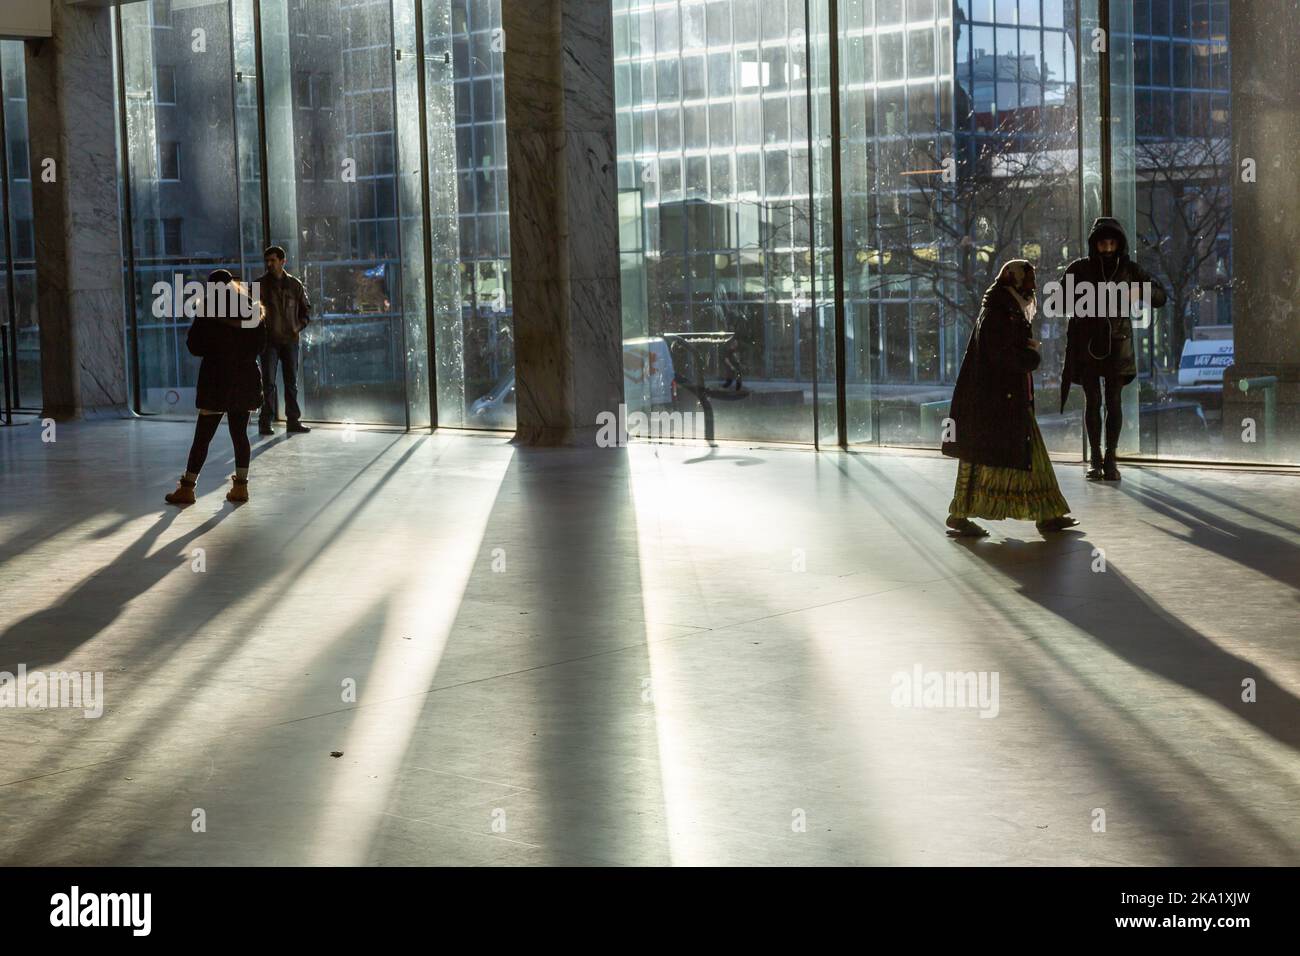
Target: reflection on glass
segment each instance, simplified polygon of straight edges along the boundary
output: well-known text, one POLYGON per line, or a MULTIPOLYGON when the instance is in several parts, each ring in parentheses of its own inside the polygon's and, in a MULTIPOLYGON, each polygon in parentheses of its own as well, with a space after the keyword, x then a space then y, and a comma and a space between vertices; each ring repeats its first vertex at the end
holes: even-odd
POLYGON ((630 410, 694 412, 712 420, 715 437, 814 441, 814 372, 819 363, 814 268, 808 114, 808 32, 802 0, 730 0, 657 5, 641 0, 614 0, 616 108, 624 283, 625 392, 630 410))
MULTIPOLYGON (((1090 120, 1101 104, 1099 58, 1077 43, 1097 26, 1098 0, 613 0, 626 396, 636 410, 710 411, 717 437, 934 445, 982 293, 1006 258, 1033 259, 1043 284, 1058 277, 1104 204, 1100 124, 1090 120), (836 431, 836 295, 843 301, 846 435, 836 431), (839 142, 831 139, 830 43, 839 56, 839 142), (832 215, 831 156, 842 166, 841 219, 832 215), (833 228, 843 241, 842 287, 834 286, 833 228)), ((188 412, 195 368, 183 345, 184 318, 152 314, 153 282, 200 277, 220 265, 254 277, 266 239, 285 246, 318 309, 303 355, 308 418, 513 428, 513 330, 499 0, 188 0, 183 4, 130 3, 120 6, 128 187, 142 408, 188 412)), ((1254 94, 1258 81, 1232 89, 1228 0, 1143 0, 1111 6, 1112 210, 1128 226, 1138 261, 1166 284, 1172 301, 1139 336, 1140 381, 1129 389, 1128 451, 1173 458, 1295 459, 1294 448, 1242 449, 1238 426, 1224 421, 1224 372, 1246 347, 1259 351, 1263 318, 1241 315, 1244 291, 1234 277, 1233 95, 1254 94)), ((21 47, 0 45, 10 195, 6 240, 14 258, 18 386, 27 403, 39 388, 21 47)), ((1041 314, 1036 332, 1045 344, 1037 413, 1052 450, 1079 453, 1082 394, 1076 389, 1062 414, 1055 396, 1066 330, 1062 319, 1041 314)), ((1267 0, 1279 25, 1300 14, 1296 0, 1267 0)))
POLYGON ((287 249, 289 270, 304 280, 315 314, 301 341, 301 395, 306 419, 426 426, 433 423, 513 428, 514 409, 488 400, 513 373, 502 69, 504 46, 498 0, 189 0, 181 6, 131 2, 121 7, 127 185, 133 231, 134 291, 143 410, 189 414, 196 366, 184 348, 182 315, 153 316, 151 289, 157 280, 201 278, 220 265, 254 278, 262 273, 262 248, 271 243, 287 249))
POLYGON ((22 41, 0 41, 0 94, 3 98, 5 165, 8 174, 7 185, 8 206, 0 211, 5 227, 4 241, 0 245, 0 251, 6 258, 0 271, 0 314, 6 317, 10 366, 4 370, 4 378, 18 407, 41 408, 40 348, 36 298, 32 201, 32 175, 27 118, 24 47, 22 41))
MULTIPOLYGON (((840 20, 842 143, 849 442, 937 445, 963 351, 987 289, 1004 260, 1025 257, 1035 262, 1042 283, 1058 275, 1079 250, 1079 171, 1073 4, 1052 0, 1041 4, 940 2, 874 5, 837 0, 840 20)), ((1055 400, 1064 335, 1064 323, 1043 317, 1036 332, 1045 343, 1038 407, 1039 420, 1050 448, 1078 453, 1081 399, 1060 415, 1055 400)))
MULTIPOLYGON (((293 202, 272 202, 270 239, 290 252, 287 269, 303 281, 313 305, 314 321, 302 335, 300 380, 305 418, 405 425, 407 420, 405 392, 406 347, 399 231, 392 13, 389 5, 352 0, 318 4, 263 0, 263 36, 287 26, 287 43, 282 55, 264 59, 267 81, 281 99, 274 117, 268 112, 268 160, 274 148, 272 168, 295 174, 293 202), (291 112, 284 116, 282 98, 287 91, 291 112)), ((273 191, 285 188, 273 175, 273 191)))
POLYGON ((417 20, 416 9, 417 0, 394 0, 392 5, 394 58, 393 73, 395 96, 398 207, 400 211, 401 293, 405 381, 405 398, 409 428, 427 428, 433 424, 429 372, 429 344, 426 329, 426 283, 422 181, 425 164, 422 152, 417 20))
MULTIPOLYGON (((1178 459, 1295 460, 1295 451, 1280 444, 1262 451, 1243 446, 1241 423, 1225 416, 1225 372, 1235 363, 1237 347, 1233 305, 1233 209, 1234 167, 1229 109, 1232 80, 1228 0, 1152 4, 1143 0, 1133 5, 1132 22, 1117 15, 1121 47, 1135 50, 1133 72, 1112 76, 1112 98, 1134 108, 1118 110, 1123 120, 1114 168, 1136 230, 1135 252, 1140 263, 1162 281, 1170 296, 1167 306, 1155 313, 1149 330, 1138 332, 1139 378, 1131 404, 1140 404, 1140 429, 1133 439, 1142 455, 1178 459)), ((1292 16, 1300 15, 1300 3, 1282 3, 1292 16)))
POLYGON ((250 270, 241 267, 239 185, 232 171, 240 169, 232 75, 232 19, 227 0, 195 0, 172 8, 168 21, 156 20, 161 8, 157 4, 137 3, 121 6, 122 66, 125 78, 124 104, 127 133, 125 165, 135 273, 127 278, 135 311, 140 379, 139 405, 144 412, 193 414, 197 363, 184 346, 189 320, 181 314, 181 301, 173 301, 171 310, 156 315, 154 284, 202 280, 217 267, 248 277, 250 270))
POLYGON ((231 0, 231 14, 235 79, 235 122, 240 221, 239 226, 243 262, 255 270, 262 260, 263 234, 262 185, 258 116, 255 11, 254 0, 231 0))
POLYGON ((500 0, 424 0, 429 194, 432 261, 433 331, 437 361, 438 420, 444 425, 494 429, 514 429, 513 379, 514 359, 504 102, 504 35, 501 28, 500 0))

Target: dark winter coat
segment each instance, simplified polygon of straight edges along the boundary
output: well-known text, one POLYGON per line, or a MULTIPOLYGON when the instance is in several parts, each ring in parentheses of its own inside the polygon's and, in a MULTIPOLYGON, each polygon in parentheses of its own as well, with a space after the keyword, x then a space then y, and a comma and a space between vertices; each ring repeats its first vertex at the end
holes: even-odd
POLYGON ((259 409, 263 402, 262 379, 257 359, 266 346, 267 334, 265 323, 261 322, 250 328, 243 327, 238 320, 198 316, 194 319, 187 336, 187 347, 191 354, 201 358, 196 395, 196 407, 203 410, 226 413, 259 409))
MULTIPOLYGON (((1072 383, 1081 383, 1086 377, 1103 376, 1118 378, 1126 385, 1136 379, 1137 367, 1131 315, 1096 315, 1089 317, 1070 317, 1067 333, 1067 346, 1061 386, 1061 408, 1064 409, 1072 383)), ((1070 263, 1060 281, 1064 287, 1069 275, 1073 275, 1076 290, 1084 283, 1092 283, 1095 290, 1102 282, 1125 283, 1152 283, 1152 308, 1160 308, 1167 302, 1167 295, 1162 285, 1128 256, 1128 239, 1118 219, 1103 217, 1095 221, 1088 239, 1089 255, 1070 263), (1117 257, 1107 264, 1097 250, 1097 241, 1110 236, 1120 241, 1117 257)))
POLYGON ((266 322, 269 342, 275 345, 298 342, 300 333, 310 321, 311 305, 303 283, 296 277, 286 272, 277 280, 269 271, 258 278, 261 300, 266 312, 266 322))
POLYGON ((966 350, 952 398, 953 441, 943 443, 943 454, 980 465, 1031 470, 1034 409, 1031 374, 1039 365, 1042 355, 1028 344, 1032 337, 1031 326, 1019 303, 1008 287, 997 283, 985 293, 981 313, 966 350))

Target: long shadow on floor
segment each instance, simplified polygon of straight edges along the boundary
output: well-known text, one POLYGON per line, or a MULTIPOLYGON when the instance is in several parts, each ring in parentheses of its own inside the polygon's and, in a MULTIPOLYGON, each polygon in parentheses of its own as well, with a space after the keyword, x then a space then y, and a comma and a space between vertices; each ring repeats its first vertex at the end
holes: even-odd
POLYGON ((685 460, 684 464, 691 465, 709 462, 732 461, 738 466, 745 467, 764 464, 765 460, 755 456, 732 454, 723 454, 717 446, 712 446, 706 454, 685 460))
POLYGON ((1210 490, 1202 484, 1198 484, 1175 477, 1168 470, 1156 469, 1149 469, 1144 472, 1144 476, 1161 480, 1185 491, 1187 495, 1196 495, 1215 502, 1224 508, 1241 513, 1295 535, 1300 535, 1300 528, 1274 516, 1249 507, 1239 502, 1210 490))
POLYGON ((83 523, 104 516, 110 518, 107 523, 90 532, 92 538, 100 540, 110 537, 127 525, 150 513, 158 513, 159 500, 150 495, 150 500, 133 505, 119 501, 113 502, 114 507, 108 507, 106 502, 87 495, 67 495, 60 501, 58 514, 42 514, 20 533, 16 534, 0 545, 0 565, 9 564, 83 523))
POLYGON ((264 440, 255 440, 251 453, 251 460, 255 460, 263 454, 290 439, 291 435, 287 433, 282 433, 276 436, 267 438, 264 440))
MULTIPOLYGON (((84 643, 114 620, 126 602, 144 593, 188 556, 184 547, 211 529, 233 510, 226 505, 222 512, 150 558, 144 558, 153 542, 180 512, 168 512, 106 570, 89 579, 59 602, 58 606, 16 624, 0 640, 0 655, 9 656, 7 639, 13 631, 40 650, 44 657, 59 651, 47 635, 51 626, 84 643), (95 618, 87 625, 75 611, 79 602, 86 602, 95 618), (148 575, 140 573, 143 559, 148 575)), ((223 565, 211 568, 203 587, 220 590, 226 601, 199 607, 180 599, 122 657, 133 670, 160 671, 186 645, 185 636, 201 632, 227 606, 235 606, 256 590, 260 604, 249 613, 255 620, 281 598, 279 588, 264 587, 277 573, 257 573, 266 562, 277 560, 274 555, 260 554, 258 566, 223 565)), ((150 719, 140 719, 128 737, 114 744, 107 760, 125 760, 144 754, 168 740, 173 725, 193 692, 186 686, 177 686, 152 703, 150 719)), ((64 812, 86 813, 105 797, 94 773, 58 798, 58 806, 9 847, 8 861, 28 862, 40 859, 37 848, 48 846, 64 812)), ((279 571, 288 582, 303 576, 364 512, 366 503, 394 478, 422 443, 423 437, 383 472, 362 501, 335 519, 321 535, 308 556, 279 571)), ((255 628, 222 639, 221 646, 210 651, 223 659, 237 656, 246 645, 259 639, 255 628)), ((339 501, 341 489, 286 538, 295 538, 308 525, 314 527, 325 521, 324 511, 339 501)), ((346 488, 372 469, 394 444, 389 443, 354 473, 346 488)), ((351 647, 331 645, 320 654, 353 654, 352 673, 361 673, 364 665, 351 647)), ((321 689, 309 681, 287 685, 304 697, 316 695, 321 689)), ((369 616, 376 621, 386 612, 384 599, 374 604, 369 616)), ((132 862, 108 854, 88 862, 132 862)), ((239 779, 239 767, 228 771, 233 779, 239 779)), ((50 755, 49 764, 58 765, 57 755, 50 755)))
MULTIPOLYGON (((484 607, 495 607, 506 616, 493 688, 516 706, 496 704, 469 743, 494 748, 504 761, 534 770, 507 775, 520 790, 498 799, 507 826, 501 850, 537 854, 547 863, 667 861, 667 838, 660 814, 642 814, 645 806, 664 807, 654 721, 636 715, 643 679, 651 673, 638 589, 640 573, 625 451, 614 477, 606 464, 585 473, 572 463, 587 450, 519 448, 515 450, 483 531, 480 549, 460 602, 477 608, 464 614, 471 627, 480 627, 484 607), (493 552, 506 560, 504 573, 494 570, 493 552)), ((439 673, 422 723, 434 732, 412 738, 401 764, 460 775, 466 766, 454 757, 466 738, 452 717, 463 723, 479 689, 450 683, 439 673)), ((486 832, 489 807, 480 816, 463 822, 464 829, 486 832)), ((446 656, 455 657, 460 615, 450 634, 446 656)), ((400 831, 379 833, 380 842, 400 838, 400 831)), ((433 805, 411 812, 435 812, 433 805)))
MULTIPOLYGON (((24 488, 0 489, 0 512, 6 512, 6 520, 33 517, 20 532, 7 536, 0 546, 0 566, 16 561, 82 525, 106 522, 86 532, 92 539, 104 540, 145 516, 158 513, 164 491, 171 489, 175 474, 159 485, 154 483, 156 469, 143 458, 132 434, 117 430, 114 422, 59 424, 59 442, 42 446, 36 432, 28 439, 44 450, 37 455, 10 442, 0 442, 0 481, 8 475, 8 468, 21 477, 24 488), (100 487, 83 484, 83 474, 91 474, 100 487)), ((166 426, 159 427, 158 436, 166 433, 166 426)))
POLYGON ((140 597, 191 558, 187 546, 214 528, 234 510, 226 504, 219 513, 150 554, 155 543, 180 515, 178 510, 170 511, 160 517, 104 568, 91 575, 61 597, 55 605, 15 622, 0 635, 0 660, 7 666, 23 662, 30 668, 61 661, 109 627, 126 605, 140 597))
MULTIPOLYGON (((1230 785, 1230 778, 1211 776, 1158 736, 1147 735, 1131 755, 1150 754, 1168 765, 1153 779, 1143 766, 1115 751, 1106 734, 1086 721, 1074 720, 1058 698, 1026 678, 1024 686, 1048 713, 1060 713, 1059 735, 1071 740, 1081 753, 1089 753, 1117 790, 1133 800, 1142 820, 1176 834, 1166 845, 1179 865, 1243 864, 1237 837, 1203 828, 1204 805, 1175 790, 1170 793, 1158 785, 1159 776, 1176 775, 1182 788, 1190 788, 1234 815, 1256 838, 1274 845, 1283 839, 1267 814, 1255 812, 1252 802, 1230 785)), ((956 548, 1021 583, 1021 593, 1004 602, 997 601, 1000 583, 983 599, 998 606, 1015 634, 1019 628, 1013 600, 1028 599, 1045 606, 1059 590, 1051 588, 1052 580, 1090 572, 1092 550, 1086 537, 1078 532, 1027 543, 943 539, 941 531, 945 499, 934 501, 919 497, 912 486, 894 480, 886 470, 865 456, 849 456, 848 461, 870 477, 862 489, 872 508, 938 571, 952 571, 940 557, 944 550, 956 548)), ((1114 631, 1123 627, 1129 636, 1127 613, 1135 616, 1134 630, 1156 619, 1162 628, 1167 620, 1142 604, 1145 615, 1130 609, 1136 595, 1130 582, 1107 578, 1113 595, 1130 596, 1108 628, 1096 619, 1087 619, 1086 607, 1064 612, 1055 601, 1048 608, 1055 617, 1074 623, 1116 653, 1130 648, 1110 647, 1119 640, 1114 631)), ((1189 669, 1201 673, 1206 661, 1229 657, 1212 644, 1189 669)), ((1205 637, 1175 622, 1188 636, 1193 649, 1209 643, 1205 637)), ((1157 637, 1159 650, 1177 652, 1177 637, 1157 637)), ((1181 675, 1199 685, 1215 675, 1196 673, 1181 675)), ((1284 720, 1274 713, 1267 722, 1287 733, 1284 720)), ((1121 713, 1116 716, 1136 731, 1143 725, 1121 713)), ((978 596, 987 587, 977 580, 970 584, 978 596)), ((1154 668, 1166 664, 1162 657, 1151 662, 1154 668)), ((1054 648, 1044 647, 1050 656, 1060 659, 1054 648)), ((838 466, 851 479, 848 467, 838 466)), ((1017 637, 1034 636, 1029 630, 1017 637)), ((1239 693, 1239 686, 1224 692, 1239 693)))
MULTIPOLYGON (((1054 588, 1044 587, 1042 570, 1052 547, 1052 542, 1021 543, 1009 540, 997 545, 971 546, 968 550, 1021 586, 1021 597, 1039 603, 1123 660, 1192 691, 1230 711, 1290 748, 1300 749, 1300 700, 1252 661, 1229 652, 1164 609, 1111 562, 1106 567, 1103 587, 1095 599, 1081 604, 1049 604, 1045 599, 1055 596, 1054 588), (1242 702, 1243 679, 1256 681, 1257 703, 1242 702)), ((1092 563, 1087 557, 1075 559, 1071 574, 1092 574, 1092 563)))
MULTIPOLYGON (((227 786, 209 787, 203 779, 203 758, 208 749, 204 741, 188 741, 180 758, 175 749, 158 757, 138 740, 121 748, 126 759, 138 758, 145 774, 164 761, 174 777, 173 792, 156 791, 151 816, 123 822, 102 837, 89 858, 85 844, 50 838, 25 842, 23 851, 29 859, 34 846, 64 846, 64 856, 44 861, 52 865, 223 865, 248 861, 261 865, 315 865, 321 858, 311 852, 338 839, 337 833, 323 834, 320 816, 309 802, 288 798, 260 801, 253 812, 234 817, 234 824, 211 828, 212 844, 181 846, 178 858, 174 845, 159 839, 158 820, 187 819, 196 801, 205 806, 218 799, 226 811, 248 810, 228 803, 227 786)), ((354 677, 363 689, 382 645, 371 637, 384 634, 394 599, 392 591, 375 595, 364 613, 336 633, 323 632, 317 655, 307 665, 311 676, 282 673, 286 699, 297 700, 296 717, 239 734, 248 744, 236 751, 222 750, 220 778, 245 794, 253 792, 270 776, 286 776, 301 782, 301 794, 330 794, 340 778, 330 772, 331 757, 308 748, 276 753, 273 744, 278 732, 292 722, 315 719, 335 720, 339 748, 348 734, 340 718, 329 716, 354 707, 339 702, 340 675, 354 677)), ((157 744, 172 743, 169 725, 186 704, 178 696, 156 709, 148 723, 151 736, 163 737, 157 744)), ((81 794, 75 805, 83 809, 114 789, 112 782, 92 794, 81 794)), ((231 656, 241 650, 232 639, 223 650, 231 656)), ((99 771, 90 773, 91 779, 101 779, 99 771)))
POLYGON ((1187 527, 1187 534, 1178 534, 1163 528, 1156 529, 1178 540, 1210 552, 1222 558, 1272 578, 1296 591, 1300 591, 1300 545, 1282 536, 1247 526, 1182 499, 1148 487, 1127 487, 1125 492, 1151 511, 1164 516, 1187 527))

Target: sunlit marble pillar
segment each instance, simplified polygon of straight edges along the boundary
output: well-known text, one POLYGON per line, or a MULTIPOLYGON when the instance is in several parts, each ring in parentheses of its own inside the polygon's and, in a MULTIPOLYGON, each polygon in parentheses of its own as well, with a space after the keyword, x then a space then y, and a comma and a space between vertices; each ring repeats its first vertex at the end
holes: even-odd
POLYGON ((1229 4, 1230 16, 1232 162, 1235 166, 1232 205, 1234 365, 1224 376, 1224 444, 1227 457, 1276 462, 1300 460, 1300 254, 1300 161, 1296 158, 1300 137, 1300 74, 1294 66, 1300 55, 1300 34, 1296 27, 1300 6, 1297 0, 1254 0, 1229 4), (1271 434, 1268 406, 1273 405, 1271 434))
POLYGON ((125 410, 127 400, 121 243, 118 197, 111 12, 109 8, 52 0, 53 39, 27 43, 26 59, 43 397, 44 413, 56 418, 125 410))
POLYGON ((588 0, 532 0, 502 4, 505 52, 505 104, 508 148, 512 291, 515 323, 518 432, 515 441, 524 444, 593 444, 600 411, 616 412, 622 398, 622 365, 611 3, 588 0))

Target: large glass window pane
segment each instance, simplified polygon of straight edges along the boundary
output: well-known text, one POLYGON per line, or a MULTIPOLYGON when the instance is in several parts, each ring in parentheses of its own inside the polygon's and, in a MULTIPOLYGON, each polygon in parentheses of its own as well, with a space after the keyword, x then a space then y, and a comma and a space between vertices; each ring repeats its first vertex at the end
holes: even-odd
POLYGON ((215 268, 226 268, 248 280, 260 273, 260 262, 244 262, 240 227, 239 148, 236 135, 231 12, 227 0, 197 0, 165 10, 166 21, 157 20, 158 6, 136 2, 120 7, 127 139, 124 163, 135 275, 127 277, 133 307, 140 380, 137 399, 143 412, 193 415, 197 361, 186 350, 185 337, 190 320, 183 315, 180 301, 159 299, 156 288, 205 278, 215 268), (172 77, 159 98, 158 77, 172 77), (194 31, 202 31, 203 44, 193 42, 194 31))
POLYGON ((28 129, 24 47, 22 41, 1 41, 0 46, 0 94, 3 98, 3 144, 7 174, 4 193, 8 203, 0 211, 5 226, 0 248, 0 316, 5 316, 9 361, 3 376, 15 406, 29 408, 41 408, 40 347, 36 296, 32 199, 32 179, 28 129))
MULTIPOLYGON (((430 224, 432 328, 437 384, 437 410, 439 425, 511 430, 515 427, 513 318, 510 273, 507 165, 503 75, 505 40, 501 27, 501 0, 478 0, 472 20, 460 14, 464 0, 422 0, 426 51, 428 177, 430 224), (448 64, 445 52, 463 41, 467 31, 473 53, 469 62, 448 64)), ((637 37, 642 28, 653 38, 653 20, 622 22, 623 36, 637 37)), ((646 66, 653 86, 653 60, 642 64, 622 63, 624 76, 641 78, 641 66, 646 66)), ((628 123, 645 119, 625 114, 628 123)))
POLYGON ((300 389, 305 416, 318 419, 405 425, 407 418, 405 395, 406 344, 398 221, 392 23, 390 6, 353 0, 304 5, 281 0, 262 0, 263 37, 278 36, 275 54, 265 57, 266 83, 280 108, 287 91, 291 108, 268 112, 268 154, 272 154, 271 240, 290 251, 289 271, 301 278, 313 303, 314 319, 300 342, 300 389), (285 181, 306 164, 315 173, 285 181))
MULTIPOLYGON (((850 63, 858 35, 877 48, 877 74, 841 91, 845 267, 846 353, 849 441, 937 445, 962 356, 985 292, 1005 260, 1025 257, 1035 262, 1042 284, 1056 277, 1080 251, 1077 97, 1074 74, 1075 50, 1069 33, 1047 26, 1073 20, 1073 6, 1061 0, 972 4, 974 19, 996 18, 998 29, 970 24, 952 3, 935 4, 935 21, 900 33, 894 26, 901 4, 876 4, 876 24, 853 16, 855 4, 839 0, 841 58, 850 63)), ((1062 415, 1055 407, 1064 327, 1042 315, 1035 333, 1046 342, 1043 370, 1038 376, 1040 423, 1051 448, 1078 454, 1081 418, 1078 396, 1062 415)), ((908 5, 909 23, 930 8, 908 5)))
MULTIPOLYGON (((397 172, 396 189, 399 214, 400 280, 406 402, 409 427, 424 428, 434 424, 430 373, 430 345, 427 330, 427 280, 424 239, 423 192, 426 162, 422 149, 420 82, 421 65, 415 55, 421 45, 418 32, 416 0, 392 0, 394 57, 395 137, 397 172)), ((449 89, 440 101, 439 121, 446 128, 454 128, 454 99, 449 89)))
POLYGON ((635 1, 614 6, 615 38, 632 36, 644 11, 654 9, 657 30, 650 41, 616 43, 615 64, 633 66, 641 56, 657 58, 656 84, 632 82, 636 70, 616 70, 619 138, 624 315, 627 403, 632 410, 707 413, 717 437, 813 441, 813 374, 817 361, 807 116, 807 25, 803 0, 715 0, 654 6, 635 1), (657 140, 649 139, 638 115, 658 114, 657 140), (679 106, 679 95, 689 100, 707 91, 709 107, 679 106))
POLYGON ((1296 99, 1293 66, 1273 54, 1275 37, 1295 28, 1300 12, 1297 0, 1241 4, 1220 1, 1153 0, 1149 21, 1144 10, 1134 29, 1150 26, 1153 70, 1114 76, 1113 100, 1136 102, 1133 116, 1120 112, 1114 169, 1118 209, 1123 211, 1134 257, 1166 287, 1168 304, 1141 320, 1136 334, 1139 376, 1129 403, 1138 420, 1128 444, 1129 451, 1151 457, 1288 463, 1300 460, 1300 431, 1286 415, 1288 368, 1294 369, 1295 310, 1284 304, 1295 300, 1295 269, 1282 250, 1294 248, 1283 232, 1294 217, 1296 189, 1263 173, 1269 155, 1282 155, 1295 142, 1294 129, 1274 105, 1296 99))

